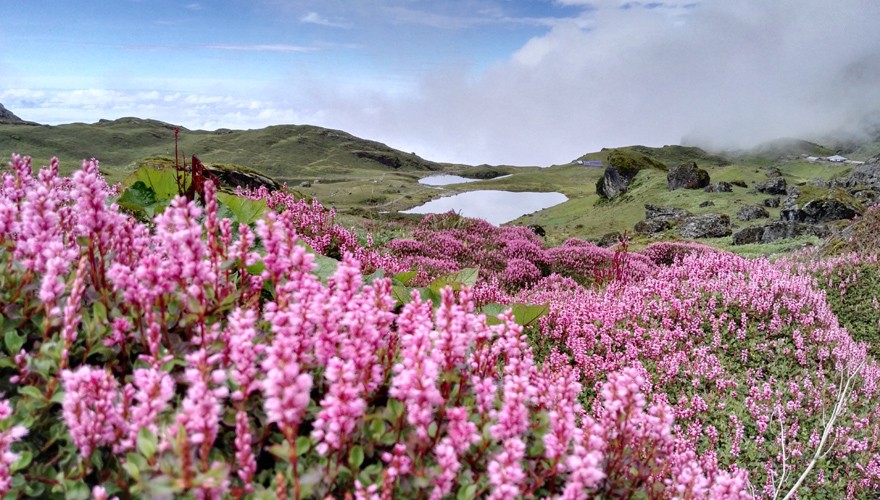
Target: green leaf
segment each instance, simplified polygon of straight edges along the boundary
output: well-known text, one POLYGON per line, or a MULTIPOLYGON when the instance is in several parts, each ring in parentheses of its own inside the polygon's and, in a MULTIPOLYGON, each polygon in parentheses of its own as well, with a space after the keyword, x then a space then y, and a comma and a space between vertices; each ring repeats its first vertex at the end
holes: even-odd
POLYGON ((264 199, 254 200, 227 193, 218 192, 216 196, 218 201, 227 207, 234 216, 234 220, 241 224, 249 225, 263 216, 267 208, 267 203, 264 199))
POLYGON ((44 394, 35 386, 28 385, 19 388, 19 394, 23 396, 27 396, 33 399, 40 401, 44 400, 45 398, 44 394))
POLYGON ((282 443, 273 445, 268 448, 269 452, 285 462, 289 462, 290 458, 290 447, 289 443, 285 439, 282 443))
POLYGON ((418 273, 415 269, 410 271, 403 272, 393 275, 392 282, 397 284, 398 283, 402 285, 407 285, 418 273))
POLYGON ((31 462, 33 458, 33 452, 29 449, 25 449, 20 452, 17 460, 12 464, 10 468, 10 472, 14 473, 19 470, 26 468, 31 462))
POLYGON ((380 269, 365 277, 364 278, 364 284, 370 285, 378 279, 384 278, 385 276, 384 270, 380 269))
POLYGON ((158 438, 146 427, 140 430, 137 436, 137 449, 143 456, 149 460, 155 455, 158 445, 158 438))
POLYGON ((513 313, 517 324, 524 326, 528 326, 540 318, 548 314, 550 309, 548 304, 533 305, 516 303, 518 304, 513 304, 513 313))
POLYGON ((334 274, 337 268, 338 264, 337 260, 318 254, 314 254, 314 260, 316 267, 313 272, 322 282, 326 283, 329 278, 334 274))
POLYGON ((471 500, 475 498, 477 490, 477 484, 471 483, 460 488, 456 496, 456 500, 471 500))
POLYGON ((26 335, 21 335, 15 330, 7 330, 4 336, 4 340, 6 347, 8 353, 13 356, 18 354, 26 339, 26 335))
POLYGON ((381 419, 376 419, 371 421, 368 427, 368 433, 373 440, 379 440, 386 430, 386 426, 385 422, 381 419))
POLYGON ((429 288, 439 293, 444 287, 448 285, 452 287, 452 289, 458 291, 464 286, 470 287, 475 285, 479 274, 479 267, 475 268, 465 268, 456 273, 439 277, 430 283, 429 288))
POLYGON ((103 303, 99 302, 94 302, 92 306, 92 315, 95 320, 103 323, 107 321, 107 310, 103 303))
POLYGON ((401 285, 392 285, 392 293, 393 297, 398 303, 402 304, 406 304, 411 302, 412 298, 410 294, 412 289, 401 285))
POLYGON ((132 462, 128 461, 122 464, 123 469, 127 472, 130 477, 136 481, 140 481, 140 470, 136 464, 132 462))
MULTIPOLYGON (((159 170, 148 167, 142 167, 133 173, 129 178, 135 185, 139 181, 153 191, 156 201, 165 201, 170 200, 179 195, 177 180, 177 172, 173 169, 165 169, 159 170)), ((190 180, 191 176, 187 175, 187 184, 190 180)), ((187 186, 183 186, 185 190, 187 186)))
POLYGON ((393 398, 388 400, 388 406, 391 410, 393 418, 396 419, 400 418, 403 414, 405 409, 404 403, 396 399, 393 398))
POLYGON ((123 192, 116 202, 120 206, 130 210, 144 212, 149 208, 154 206, 158 203, 156 192, 142 181, 139 180, 123 192))
POLYGON ((295 445, 297 456, 301 456, 307 453, 310 449, 312 445, 312 441, 310 437, 306 436, 301 436, 297 438, 295 445))
POLYGON ((349 453, 349 465, 354 469, 358 469, 364 460, 364 451, 362 447, 358 445, 354 445, 351 449, 349 453))

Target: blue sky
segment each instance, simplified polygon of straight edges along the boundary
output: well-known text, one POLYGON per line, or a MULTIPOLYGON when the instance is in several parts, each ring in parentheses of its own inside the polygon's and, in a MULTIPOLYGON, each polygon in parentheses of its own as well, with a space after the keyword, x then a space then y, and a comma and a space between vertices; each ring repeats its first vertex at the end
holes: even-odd
POLYGON ((880 18, 880 3, 873 0, 667 0, 656 2, 605 0, 358 0, 228 0, 224 1, 114 0, 79 2, 48 0, 0 0, 0 102, 24 119, 53 124, 133 116, 158 119, 190 128, 254 128, 281 123, 312 124, 340 129, 439 161, 548 165, 569 160, 593 149, 637 143, 659 145, 687 140, 726 147, 787 135, 806 135, 860 126, 880 109, 880 39, 873 35, 872 21, 880 18))

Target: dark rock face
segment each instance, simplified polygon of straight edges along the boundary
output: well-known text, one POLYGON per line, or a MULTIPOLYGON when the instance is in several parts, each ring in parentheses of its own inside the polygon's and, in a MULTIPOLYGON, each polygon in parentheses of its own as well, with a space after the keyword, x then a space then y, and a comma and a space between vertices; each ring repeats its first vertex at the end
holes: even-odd
POLYGON ((774 198, 768 198, 762 201, 763 206, 770 208, 776 208, 780 206, 780 198, 776 197, 772 197, 774 198))
POLYGON ((640 234, 652 234, 664 231, 675 226, 683 220, 691 215, 687 210, 672 207, 658 206, 647 204, 645 207, 645 220, 638 222, 634 227, 634 231, 640 234))
POLYGON ((685 219, 679 228, 679 235, 685 238, 693 239, 726 236, 730 235, 732 231, 729 217, 721 214, 704 214, 706 215, 694 216, 685 219))
POLYGON ((735 180, 730 182, 734 186, 742 187, 745 188, 747 187, 747 183, 743 180, 735 180))
POLYGON ((844 219, 852 219, 863 211, 855 198, 848 193, 840 189, 830 190, 820 197, 816 197, 805 202, 801 198, 801 190, 795 187, 782 202, 780 216, 782 220, 808 223, 813 224, 844 219))
POLYGON ((732 186, 729 182, 720 181, 720 182, 706 186, 704 190, 709 193, 714 192, 732 192, 732 186))
POLYGON ((699 207, 703 208, 708 207, 715 206, 715 204, 713 201, 709 200, 710 201, 705 201, 701 203, 700 203, 699 207))
POLYGON ((4 107, 1 103, 0 106, 0 123, 11 123, 22 122, 23 120, 4 107))
POLYGON ((544 237, 546 236, 546 232, 544 228, 540 225, 536 224, 532 224, 527 226, 528 228, 534 232, 537 236, 544 237))
POLYGON ((764 227, 760 226, 756 226, 752 227, 747 227, 732 234, 732 243, 735 245, 752 244, 760 242, 764 233, 764 227))
POLYGON ((759 192, 775 195, 779 195, 786 194, 787 190, 787 184, 784 178, 780 177, 773 177, 758 184, 755 189, 759 192))
POLYGON ((830 231, 824 226, 807 224, 791 221, 774 221, 763 226, 764 231, 760 242, 768 243, 786 239, 795 238, 802 235, 812 235, 825 238, 830 235, 830 231))
POLYGON ((607 233, 602 236, 597 243, 598 246, 607 248, 615 245, 621 241, 622 235, 620 232, 615 231, 613 232, 607 233))
POLYGON ((604 177, 598 181, 596 189, 598 194, 608 199, 612 199, 626 192, 628 188, 628 181, 613 165, 605 168, 604 177))
POLYGON ((847 185, 851 186, 864 185, 870 186, 875 188, 880 187, 880 161, 872 161, 872 162, 857 166, 848 177, 847 185))
POLYGON ((699 189, 704 188, 709 185, 710 179, 709 175, 707 171, 699 168, 694 162, 689 162, 673 168, 667 173, 668 189, 671 191, 678 189, 699 189))
POLYGON ((769 214, 765 208, 755 205, 746 205, 741 208, 738 212, 736 216, 739 220, 745 221, 749 221, 754 220, 760 218, 769 218, 769 214))

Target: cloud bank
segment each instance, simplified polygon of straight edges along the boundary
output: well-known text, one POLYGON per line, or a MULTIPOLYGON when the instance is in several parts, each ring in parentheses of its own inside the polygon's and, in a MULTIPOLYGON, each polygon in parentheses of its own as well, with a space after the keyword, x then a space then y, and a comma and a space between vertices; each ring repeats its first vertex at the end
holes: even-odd
POLYGON ((531 39, 510 59, 475 79, 464 72, 447 71, 426 77, 415 98, 390 100, 375 96, 360 103, 322 102, 329 116, 346 117, 338 125, 376 138, 393 139, 431 157, 471 163, 545 164, 564 162, 601 147, 634 144, 662 145, 686 142, 714 148, 744 147, 780 137, 814 137, 835 131, 855 131, 880 117, 880 38, 873 35, 875 22, 880 18, 880 3, 873 0, 774 0, 706 0, 702 2, 631 3, 589 2, 582 16, 557 24, 545 35, 531 39))

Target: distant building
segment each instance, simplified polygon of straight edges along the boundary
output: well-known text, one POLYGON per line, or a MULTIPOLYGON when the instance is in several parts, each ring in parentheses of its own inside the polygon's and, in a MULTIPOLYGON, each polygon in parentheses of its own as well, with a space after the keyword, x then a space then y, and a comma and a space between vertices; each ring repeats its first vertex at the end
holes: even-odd
POLYGON ((828 161, 835 162, 844 162, 848 159, 844 157, 839 155, 834 155, 832 156, 826 157, 827 162, 828 161))
POLYGON ((575 160, 573 163, 580 165, 597 167, 601 167, 602 166, 602 162, 601 161, 579 160, 575 160))
POLYGON ((807 155, 806 160, 810 162, 815 162, 819 161, 819 157, 813 156, 808 156, 807 155))

